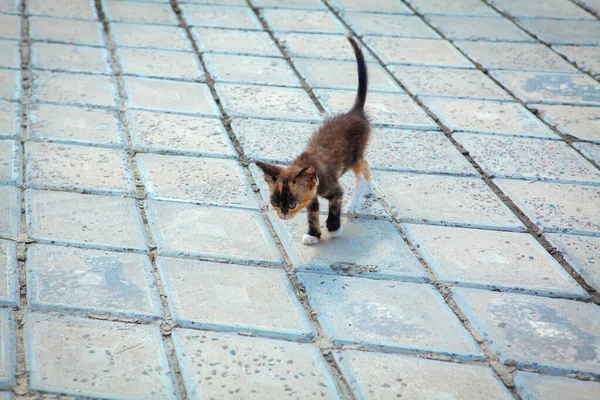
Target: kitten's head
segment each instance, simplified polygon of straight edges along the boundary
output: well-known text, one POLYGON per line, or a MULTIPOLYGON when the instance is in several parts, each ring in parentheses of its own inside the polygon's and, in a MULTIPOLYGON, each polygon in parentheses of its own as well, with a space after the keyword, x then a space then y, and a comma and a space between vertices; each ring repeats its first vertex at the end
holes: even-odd
POLYGON ((317 190, 318 180, 315 172, 312 167, 301 168, 296 166, 291 166, 287 168, 282 167, 259 162, 255 163, 264 172, 264 178, 268 185, 270 192, 270 203, 276 211, 279 218, 284 220, 294 218, 298 212, 307 207, 315 195, 317 190))

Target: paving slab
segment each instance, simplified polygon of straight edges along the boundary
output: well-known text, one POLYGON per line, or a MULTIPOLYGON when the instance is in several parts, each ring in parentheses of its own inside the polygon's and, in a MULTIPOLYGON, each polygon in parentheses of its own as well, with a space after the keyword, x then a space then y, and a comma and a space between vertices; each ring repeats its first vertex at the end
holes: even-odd
POLYGON ((217 83, 216 89, 222 104, 230 117, 256 117, 303 121, 317 121, 322 118, 318 110, 303 88, 294 88, 262 86, 235 84, 217 83), (249 98, 254 100, 248 103, 249 98))
POLYGON ((128 110, 127 116, 134 149, 141 151, 156 151, 192 155, 229 158, 238 158, 225 130, 219 119, 206 118, 176 114, 171 114, 134 110, 128 110))
POLYGON ((498 16, 499 14, 481 0, 471 0, 451 1, 451 2, 444 0, 409 0, 408 2, 418 11, 424 14, 460 15, 461 16, 498 16))
POLYGON ((542 41, 552 44, 600 45, 600 21, 594 20, 562 20, 558 21, 554 19, 535 19, 523 18, 518 20, 519 25, 536 36, 542 41))
POLYGON ((315 10, 328 9, 320 0, 254 0, 253 3, 254 6, 260 8, 288 8, 293 9, 297 8, 302 9, 317 9, 315 10))
POLYGON ((331 3, 333 7, 340 10, 353 11, 375 11, 385 13, 391 13, 412 14, 413 12, 405 5, 400 2, 392 0, 381 0, 375 3, 368 0, 332 0, 331 3))
POLYGON ((391 207, 392 212, 401 222, 422 223, 440 225, 470 227, 477 228, 516 231, 524 231, 525 227, 519 220, 482 180, 478 178, 387 172, 375 172, 375 185, 391 207))
POLYGON ((20 204, 21 202, 20 190, 14 186, 4 186, 0 185, 0 237, 16 237, 19 231, 21 216, 20 204))
POLYGON ((537 137, 558 140, 560 137, 552 131, 523 106, 517 103, 475 100, 467 99, 453 99, 434 97, 427 97, 422 99, 423 103, 434 113, 438 115, 443 124, 455 131, 467 131, 509 136, 537 137))
POLYGON ((600 118, 598 115, 598 107, 588 106, 550 105, 535 105, 534 107, 538 112, 542 119, 554 126, 563 134, 573 136, 580 139, 600 143, 600 118))
MULTIPOLYGON (((351 47, 348 44, 344 36, 340 34, 325 34, 303 33, 275 33, 278 41, 286 50, 288 54, 294 57, 355 61, 355 57, 351 47)), ((365 54, 365 60, 370 61, 370 54, 365 54)))
POLYGON ((122 253, 67 247, 59 247, 44 245, 34 245, 27 250, 28 307, 33 310, 102 314, 107 314, 150 321, 156 317, 162 317, 161 304, 152 273, 152 266, 148 257, 144 255, 122 253))
POLYGON ((473 64, 446 40, 388 37, 369 36, 365 38, 365 42, 373 48, 386 64, 398 64, 466 68, 474 68, 473 64))
POLYGON ((528 2, 524 2, 517 0, 492 0, 491 3, 502 11, 514 17, 543 18, 553 19, 557 18, 574 19, 593 19, 594 17, 578 6, 567 0, 548 0, 541 4, 532 4, 528 2))
POLYGON ((206 116, 220 116, 219 111, 206 84, 191 82, 182 82, 145 78, 125 77, 124 79, 130 107, 152 111, 157 111, 176 112, 201 115, 206 116))
POLYGON ((158 246, 159 254, 165 256, 183 256, 226 259, 239 262, 266 263, 281 263, 281 257, 265 224, 258 212, 237 209, 213 207, 171 202, 149 201, 147 207, 148 219, 158 246), (237 221, 233 225, 230 221, 237 221))
POLYGON ((487 41, 494 42, 499 41, 514 42, 535 42, 535 39, 525 33, 514 24, 506 18, 498 17, 462 16, 440 15, 427 15, 426 19, 435 27, 447 38, 451 40, 487 41))
POLYGON ((20 68, 20 59, 19 42, 14 40, 10 40, 0 39, 0 54, 4 55, 0 61, 0 67, 13 68, 20 68))
POLYGON ((594 161, 600 165, 600 145, 591 143, 577 142, 578 143, 573 143, 573 147, 581 151, 583 155, 594 161))
POLYGON ((286 60, 282 58, 268 58, 264 57, 222 54, 205 54, 204 60, 213 79, 218 82, 251 83, 263 85, 288 86, 301 87, 300 82, 286 60))
POLYGON ((545 238, 562 253, 564 258, 586 281, 588 284, 600 291, 600 238, 570 235, 556 234, 546 234, 545 238))
POLYGON ((33 0, 27 3, 27 10, 30 15, 38 15, 52 17, 94 20, 98 19, 94 3, 92 0, 56 0, 51 2, 47 2, 43 0, 33 0))
MULTIPOLYGON (((186 0, 186 4, 187 3, 208 4, 217 5, 246 6, 247 4, 245 0, 186 0)), ((151 0, 154 1, 161 1, 168 2, 170 1, 164 0, 151 0)), ((146 0, 134 0, 137 1, 148 1, 146 0)))
POLYGON ((32 390, 75 396, 123 399, 177 399, 177 390, 169 363, 165 346, 161 339, 159 327, 108 321, 103 321, 72 317, 60 317, 35 313, 25 315, 25 343, 27 355, 27 369, 30 373, 30 386, 32 390))
POLYGON ((562 104, 572 104, 600 106, 600 84, 589 76, 582 74, 547 73, 541 72, 498 71, 493 71, 492 75, 524 102, 529 103, 562 104))
POLYGON ((192 53, 179 51, 131 48, 119 48, 117 52, 122 69, 122 72, 126 75, 130 75, 155 78, 164 78, 200 81, 204 79, 204 73, 196 55, 192 53))
POLYGON ((585 72, 588 72, 597 77, 600 76, 600 47, 594 46, 553 46, 553 49, 565 56, 568 60, 576 64, 579 68, 585 72))
POLYGON ((460 228, 406 224, 402 225, 409 239, 440 280, 457 284, 461 286, 506 291, 524 291, 539 295, 560 296, 569 296, 583 298, 589 297, 578 283, 562 268, 531 235, 524 233, 488 231, 460 228))
POLYGON ((580 6, 593 13, 596 15, 600 14, 600 3, 596 0, 575 0, 575 3, 579 4, 580 6))
POLYGON ((40 69, 53 70, 67 72, 83 72, 104 74, 108 74, 111 72, 109 64, 110 57, 108 51, 104 48, 70 45, 66 44, 37 42, 31 45, 31 55, 32 59, 31 64, 34 69, 40 69))
MULTIPOLYGON (((366 104, 365 109, 370 118, 371 123, 377 125, 395 126, 399 128, 414 129, 422 129, 439 130, 438 126, 408 95, 400 93, 376 93, 369 93, 369 99, 366 104)), ((356 92, 352 91, 318 89, 314 91, 320 101, 330 116, 350 110, 354 102, 356 92)))
POLYGON ((11 392, 0 392, 0 399, 5 400, 13 400, 13 393, 11 392))
POLYGON ((572 72, 577 72, 576 68, 571 65, 561 57, 543 44, 535 43, 518 43, 457 41, 453 43, 467 54, 473 60, 484 67, 489 70, 500 69, 529 71, 572 72))
POLYGON ((20 128, 20 104, 10 102, 2 101, 0 97, 0 138, 14 138, 21 135, 19 134, 20 128))
POLYGON ((569 184, 542 182, 533 182, 497 179, 495 183, 525 214, 533 222, 544 232, 556 232, 600 236, 600 216, 598 212, 598 206, 600 202, 600 193, 598 187, 569 184))
POLYGON ((524 398, 534 400, 539 400, 555 398, 575 398, 581 400, 594 400, 597 396, 600 390, 600 383, 594 382, 588 382, 560 377, 548 376, 525 372, 518 372, 514 379, 517 392, 524 398))
POLYGON ((411 93, 418 96, 431 96, 464 98, 498 100, 511 100, 510 96, 499 86, 482 72, 478 70, 470 69, 454 69, 434 67, 391 65, 389 68, 411 93))
POLYGON ((72 44, 89 45, 104 46, 105 42, 102 33, 102 25, 98 22, 67 19, 40 17, 29 17, 30 27, 30 34, 31 38, 37 40, 72 44))
POLYGON ((215 263, 160 257, 157 265, 165 285, 173 318, 183 327, 236 332, 244 332, 248 334, 295 340, 310 340, 313 336, 313 330, 305 313, 284 270, 215 263))
POLYGON ((18 304, 17 297, 20 286, 18 279, 17 251, 16 242, 5 240, 0 240, 0 304, 10 306, 15 306, 18 304))
POLYGON ((485 339, 488 345, 501 361, 514 360, 519 368, 534 368, 546 372, 557 374, 576 372, 586 372, 597 373, 600 369, 600 360, 598 356, 600 345, 600 328, 596 322, 600 316, 600 307, 596 304, 560 299, 555 299, 519 294, 513 294, 461 288, 453 288, 454 299, 471 324, 485 339))
POLYGON ((231 160, 150 154, 137 154, 137 160, 141 175, 149 195, 153 199, 178 201, 209 205, 222 205, 226 206, 257 209, 258 205, 243 168, 237 161, 231 160))
POLYGON ((397 398, 418 399, 423 397, 456 399, 501 400, 513 398, 490 369, 484 367, 451 363, 397 355, 348 350, 335 353, 335 359, 356 398, 362 400, 373 398, 382 399, 393 399, 397 398))
POLYGON ((124 147, 124 136, 122 128, 115 111, 48 104, 34 104, 29 107, 29 137, 34 139, 86 145, 91 144, 113 147, 124 147))
POLYGON ((111 31, 115 37, 115 41, 118 46, 124 46, 157 49, 166 49, 187 51, 191 51, 192 47, 183 29, 179 27, 122 23, 110 23, 111 31))
POLYGON ((0 37, 7 39, 19 39, 21 30, 21 17, 17 15, 0 14, 0 37))
POLYGON ((121 150, 71 145, 56 143, 28 142, 26 145, 27 181, 30 188, 74 189, 105 194, 131 194, 136 190, 126 153, 121 150))
POLYGON ((283 56, 280 51, 271 38, 268 33, 264 32, 242 30, 205 28, 196 27, 192 29, 195 38, 201 51, 208 53, 219 53, 249 55, 279 57, 283 56))
POLYGON ((0 140, 0 184, 20 184, 21 180, 21 173, 22 155, 21 146, 18 141, 10 140, 0 140))
POLYGON ((127 199, 114 196, 96 196, 65 192, 58 192, 35 190, 28 190, 26 196, 28 230, 31 237, 41 243, 60 244, 78 244, 85 247, 92 246, 115 250, 129 249, 144 253, 147 248, 140 215, 134 199, 127 199))
POLYGON ((15 318, 12 310, 4 308, 0 309, 0 365, 0 389, 10 390, 13 385, 15 385, 16 349, 16 337, 15 318))
POLYGON ((0 69, 0 100, 20 100, 21 84, 21 80, 20 71, 18 70, 0 69))
POLYGON ((224 7, 208 5, 190 4, 182 4, 180 7, 183 13, 185 19, 190 26, 198 26, 226 28, 263 30, 262 25, 250 7, 224 7))
POLYGON ((273 213, 268 215, 294 267, 302 271, 310 271, 329 274, 342 273, 383 279, 388 278, 403 278, 418 281, 428 280, 427 274, 394 227, 390 222, 384 221, 350 218, 342 220, 343 234, 339 237, 333 238, 324 227, 325 215, 322 219, 322 234, 321 241, 317 244, 309 246, 302 243, 302 236, 307 232, 308 226, 304 213, 292 220, 284 222, 276 218, 273 213))
POLYGON ((493 177, 548 181, 556 181, 566 183, 578 183, 600 185, 600 171, 581 156, 566 143, 562 141, 522 138, 515 138, 464 133, 455 133, 452 137, 464 147, 483 170, 493 177))
POLYGON ((179 23, 175 14, 170 4, 146 3, 126 1, 117 1, 107 0, 103 2, 107 20, 111 21, 140 23, 147 24, 155 24, 178 25, 179 23))
POLYGON ((33 71, 32 93, 31 98, 33 102, 44 102, 71 105, 86 105, 112 107, 116 106, 116 98, 117 94, 112 77, 108 76, 42 71, 33 71))
POLYGON ((359 36, 372 35, 423 38, 440 38, 440 36, 417 16, 412 15, 387 14, 360 12, 345 12, 341 17, 356 31, 359 36))
POLYGON ((0 12, 4 13, 17 14, 21 14, 20 7, 20 2, 17 0, 3 0, 0 4, 0 12))
POLYGON ((433 286, 423 284, 407 283, 337 276, 301 273, 298 278, 306 288, 307 296, 312 307, 318 311, 317 316, 326 335, 330 336, 336 344, 356 344, 380 350, 400 349, 416 353, 431 352, 447 354, 464 360, 482 357, 476 344, 433 286))
POLYGON ((233 334, 202 332, 186 329, 174 329, 173 336, 177 358, 181 366, 183 379, 188 396, 192 399, 211 398, 220 398, 241 399, 254 398, 277 399, 287 397, 293 397, 299 399, 340 399, 335 383, 317 348, 312 345, 258 338, 245 337, 233 334))
POLYGON ((338 21, 334 14, 328 11, 311 10, 271 9, 263 9, 261 13, 264 19, 273 31, 286 32, 302 32, 325 33, 345 33, 346 29, 342 23, 338 21))

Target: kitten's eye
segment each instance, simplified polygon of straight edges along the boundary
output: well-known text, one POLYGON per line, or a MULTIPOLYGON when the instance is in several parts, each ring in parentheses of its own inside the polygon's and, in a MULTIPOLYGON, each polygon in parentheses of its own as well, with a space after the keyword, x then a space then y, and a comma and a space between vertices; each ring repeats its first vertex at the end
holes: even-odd
POLYGON ((277 203, 273 200, 270 201, 270 202, 273 207, 277 207, 277 203))
POLYGON ((297 203, 295 202, 290 202, 289 205, 289 209, 295 209, 297 207, 297 203))

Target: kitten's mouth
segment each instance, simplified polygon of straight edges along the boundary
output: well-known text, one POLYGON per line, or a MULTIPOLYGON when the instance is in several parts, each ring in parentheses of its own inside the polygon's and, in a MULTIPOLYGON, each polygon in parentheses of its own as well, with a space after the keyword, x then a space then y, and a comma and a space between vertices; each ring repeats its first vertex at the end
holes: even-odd
POLYGON ((277 214, 280 219, 283 220, 291 220, 297 215, 295 214, 283 214, 279 212, 277 214))

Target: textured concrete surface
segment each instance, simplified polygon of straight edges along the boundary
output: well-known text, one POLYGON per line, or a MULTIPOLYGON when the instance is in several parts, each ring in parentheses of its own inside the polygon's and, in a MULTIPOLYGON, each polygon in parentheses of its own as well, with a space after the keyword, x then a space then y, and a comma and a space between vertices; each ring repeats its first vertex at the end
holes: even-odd
MULTIPOLYGON (((402 399, 429 400, 598 398, 600 379, 600 242, 600 1, 594 0, 189 0, 0 0, 0 399, 74 398, 99 399, 402 399), (355 100, 356 72, 354 53, 344 37, 347 32, 362 45, 371 75, 366 107, 374 127, 367 153, 375 187, 355 214, 342 213, 343 235, 333 238, 325 228, 328 204, 321 200, 322 242, 310 247, 301 243, 307 227, 305 211, 291 221, 278 220, 270 205, 269 190, 256 161, 287 164, 299 153, 322 121, 349 108, 355 100)), ((355 177, 349 172, 341 178, 344 207, 355 191, 355 177)))

